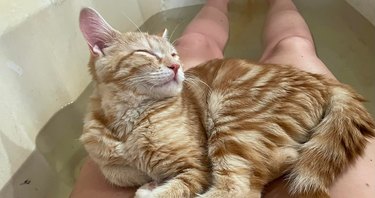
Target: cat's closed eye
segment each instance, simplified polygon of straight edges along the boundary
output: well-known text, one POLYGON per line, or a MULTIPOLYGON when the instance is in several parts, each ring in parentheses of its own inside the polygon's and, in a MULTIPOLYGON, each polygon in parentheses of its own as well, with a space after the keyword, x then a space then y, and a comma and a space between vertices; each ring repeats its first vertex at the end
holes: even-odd
POLYGON ((160 56, 159 56, 151 51, 142 49, 138 49, 140 50, 135 50, 134 53, 139 53, 147 55, 151 55, 159 59, 160 59, 160 56))

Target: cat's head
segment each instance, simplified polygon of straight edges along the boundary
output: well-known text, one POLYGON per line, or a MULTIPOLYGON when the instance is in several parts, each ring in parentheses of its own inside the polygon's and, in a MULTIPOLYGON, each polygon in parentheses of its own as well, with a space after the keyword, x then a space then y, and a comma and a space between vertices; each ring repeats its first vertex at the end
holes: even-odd
POLYGON ((176 50, 168 40, 166 34, 166 30, 161 36, 138 32, 133 32, 121 33, 110 26, 95 10, 88 8, 83 8, 80 14, 80 28, 89 46, 91 54, 91 60, 89 64, 90 70, 94 80, 98 83, 113 84, 124 87, 124 89, 132 89, 142 94, 146 94, 152 97, 159 98, 174 96, 178 94, 182 88, 182 83, 184 76, 180 61, 176 50))

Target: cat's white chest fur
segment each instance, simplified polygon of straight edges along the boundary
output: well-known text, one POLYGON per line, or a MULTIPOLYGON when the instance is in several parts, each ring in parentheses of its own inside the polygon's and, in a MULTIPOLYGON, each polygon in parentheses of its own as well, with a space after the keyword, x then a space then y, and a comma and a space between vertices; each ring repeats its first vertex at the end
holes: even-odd
POLYGON ((144 96, 139 95, 135 95, 132 91, 126 91, 122 90, 120 91, 116 89, 118 87, 112 87, 107 85, 106 87, 102 87, 102 103, 101 105, 103 110, 104 110, 107 117, 111 117, 114 119, 111 121, 110 128, 121 136, 132 131, 135 124, 144 110, 149 106, 149 100, 145 99, 144 96))
POLYGON ((125 113, 121 118, 121 120, 126 121, 124 122, 129 122, 134 123, 139 117, 141 113, 142 111, 143 113, 143 108, 131 108, 133 109, 128 109, 125 113))

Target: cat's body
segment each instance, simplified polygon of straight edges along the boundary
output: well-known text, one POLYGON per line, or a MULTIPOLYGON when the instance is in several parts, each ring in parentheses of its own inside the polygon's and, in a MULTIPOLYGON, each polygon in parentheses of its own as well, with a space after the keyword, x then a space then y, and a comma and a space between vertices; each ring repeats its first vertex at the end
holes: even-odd
MULTIPOLYGON (((181 178, 186 177, 186 182, 194 182, 190 177, 196 177, 199 183, 193 192, 201 192, 204 186, 208 185, 209 165, 206 154, 206 137, 204 133, 203 125, 200 123, 199 110, 190 98, 182 96, 169 98, 161 101, 151 99, 143 104, 135 104, 138 102, 145 102, 139 98, 132 101, 135 106, 129 104, 129 100, 133 99, 134 93, 128 93, 123 96, 123 92, 115 89, 109 91, 106 86, 108 97, 104 97, 97 91, 91 96, 90 111, 85 120, 85 129, 81 139, 91 156, 99 165, 107 178, 113 183, 120 186, 139 186, 152 181, 160 183, 172 178, 179 174, 181 178), (103 108, 103 103, 109 103, 111 107, 107 108, 103 108), (183 176, 180 173, 187 171, 187 176, 183 176), (115 99, 124 97, 127 101, 119 100, 115 99), (107 121, 109 116, 116 119, 107 121), (111 128, 112 123, 117 126, 111 128)), ((190 189, 181 189, 186 191, 190 189)))
POLYGON ((362 98, 347 86, 321 76, 300 71, 289 66, 275 65, 261 65, 238 59, 214 60, 196 67, 186 72, 187 79, 183 82, 183 76, 175 50, 164 38, 140 33, 127 33, 122 35, 111 29, 94 11, 86 9, 81 14, 81 27, 94 55, 89 65, 96 84, 81 139, 91 157, 97 162, 103 173, 110 182, 120 186, 137 186, 153 181, 159 183, 155 189, 142 188, 137 191, 136 197, 193 197, 200 193, 202 197, 260 197, 264 186, 273 179, 287 173, 289 177, 291 192, 298 197, 327 197, 328 188, 335 178, 355 159, 362 154, 367 142, 366 138, 374 137, 374 122, 361 104, 362 98))

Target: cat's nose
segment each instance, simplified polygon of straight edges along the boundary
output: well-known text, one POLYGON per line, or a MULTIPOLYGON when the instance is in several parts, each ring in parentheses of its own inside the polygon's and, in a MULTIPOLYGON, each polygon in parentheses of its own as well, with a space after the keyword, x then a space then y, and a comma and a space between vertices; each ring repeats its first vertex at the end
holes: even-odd
POLYGON ((177 72, 180 66, 179 64, 172 64, 169 66, 167 67, 174 71, 175 74, 177 74, 177 72))

